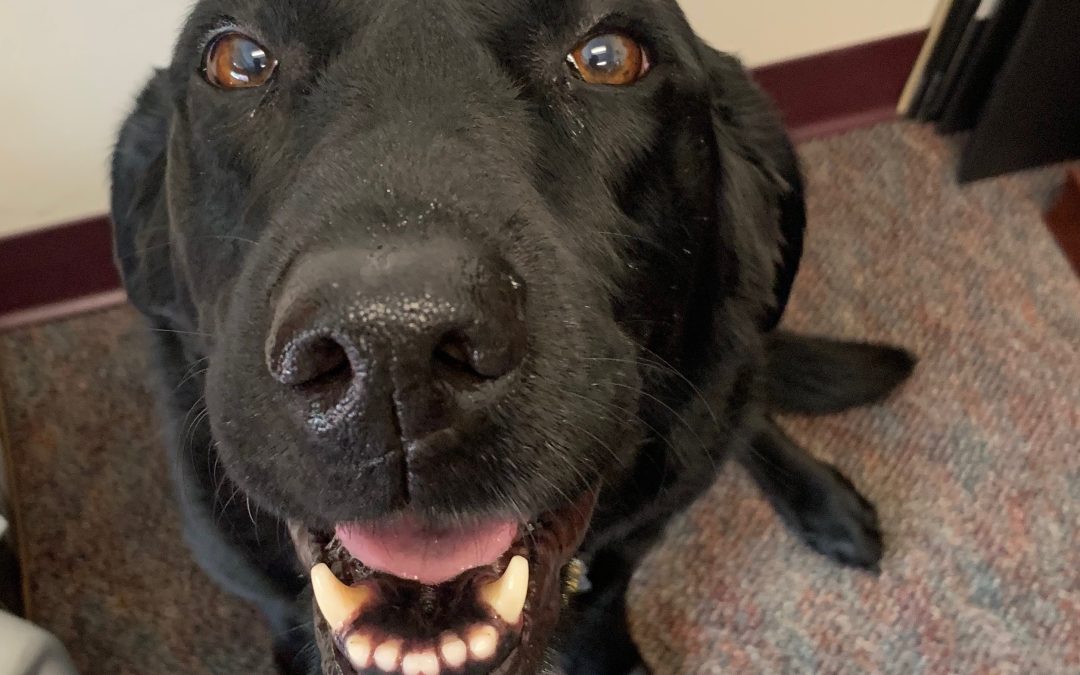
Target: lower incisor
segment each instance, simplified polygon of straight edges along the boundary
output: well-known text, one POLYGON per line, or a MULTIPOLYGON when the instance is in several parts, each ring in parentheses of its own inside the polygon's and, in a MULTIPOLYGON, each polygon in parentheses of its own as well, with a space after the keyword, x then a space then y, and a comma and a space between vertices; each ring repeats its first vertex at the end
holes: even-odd
POLYGON ((440 668, 438 658, 434 650, 415 653, 410 653, 405 656, 402 662, 402 671, 403 675, 439 675, 440 668))

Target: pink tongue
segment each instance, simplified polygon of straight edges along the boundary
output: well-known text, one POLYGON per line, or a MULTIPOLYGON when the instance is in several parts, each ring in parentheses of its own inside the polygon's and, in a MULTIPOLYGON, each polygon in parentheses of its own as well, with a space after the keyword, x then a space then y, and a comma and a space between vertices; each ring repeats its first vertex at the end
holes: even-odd
POLYGON ((388 525, 350 524, 338 525, 335 531, 339 540, 351 554, 369 568, 405 579, 415 580, 426 585, 435 585, 450 580, 467 570, 495 563, 512 544, 517 534, 517 524, 513 521, 496 521, 460 529, 433 530, 410 518, 405 518, 388 525))

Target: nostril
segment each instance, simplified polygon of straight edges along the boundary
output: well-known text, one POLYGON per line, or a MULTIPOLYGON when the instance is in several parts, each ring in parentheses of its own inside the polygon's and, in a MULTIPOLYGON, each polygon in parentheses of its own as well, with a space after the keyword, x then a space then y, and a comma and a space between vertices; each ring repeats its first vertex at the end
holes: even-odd
POLYGON ((329 338, 320 338, 312 342, 309 351, 309 360, 307 376, 300 386, 313 387, 338 380, 351 380, 352 370, 348 356, 344 348, 337 342, 329 338))
POLYGON ((289 385, 308 391, 336 390, 341 388, 343 394, 353 376, 351 363, 344 347, 332 338, 324 336, 309 336, 295 341, 287 347, 279 372, 279 380, 284 384, 289 385))
POLYGON ((450 367, 456 367, 460 368, 471 369, 469 353, 469 348, 466 340, 461 336, 454 335, 446 337, 436 348, 435 353, 436 360, 450 367))
POLYGON ((472 355, 472 349, 467 338, 463 335, 457 332, 446 334, 436 347, 433 354, 433 363, 435 372, 438 377, 454 386, 464 388, 476 386, 489 378, 476 369, 472 355))

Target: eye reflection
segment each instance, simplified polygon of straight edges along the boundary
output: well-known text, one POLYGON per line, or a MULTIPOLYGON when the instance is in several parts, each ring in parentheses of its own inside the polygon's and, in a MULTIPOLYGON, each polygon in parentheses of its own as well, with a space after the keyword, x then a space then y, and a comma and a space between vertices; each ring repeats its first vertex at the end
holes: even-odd
POLYGON ((609 45, 601 45, 590 48, 590 66, 598 68, 604 68, 608 66, 610 57, 611 49, 609 45))

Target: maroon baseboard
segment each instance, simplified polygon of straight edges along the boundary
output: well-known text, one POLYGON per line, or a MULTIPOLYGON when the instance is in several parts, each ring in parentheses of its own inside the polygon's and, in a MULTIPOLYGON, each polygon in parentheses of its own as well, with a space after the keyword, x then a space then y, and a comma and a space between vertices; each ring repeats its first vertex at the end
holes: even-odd
POLYGON ((12 237, 0 239, 0 324, 7 325, 31 319, 39 315, 49 315, 48 307, 96 297, 120 289, 120 281, 113 262, 110 221, 102 216, 12 237))
POLYGON ((753 72, 755 79, 777 104, 793 137, 798 141, 829 135, 895 118, 897 103, 927 35, 927 31, 919 31, 757 68, 753 72))
MULTIPOLYGON (((917 32, 758 68, 752 74, 776 102, 796 142, 837 133, 893 118, 897 101, 925 37, 925 32, 917 32)), ((102 216, 0 240, 0 329, 41 321, 118 302, 123 298, 112 258, 109 222, 102 216)))

